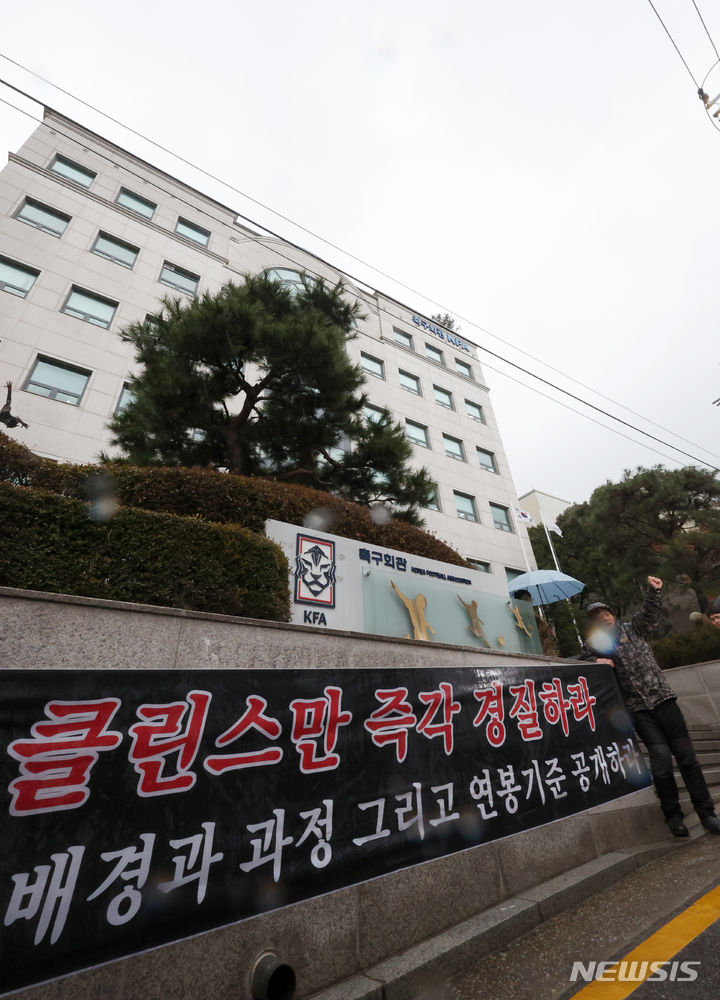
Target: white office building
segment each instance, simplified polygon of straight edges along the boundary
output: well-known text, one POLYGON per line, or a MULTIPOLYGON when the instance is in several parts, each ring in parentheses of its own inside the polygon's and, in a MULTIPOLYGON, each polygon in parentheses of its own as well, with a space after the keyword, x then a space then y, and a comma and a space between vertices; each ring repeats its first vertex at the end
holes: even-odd
POLYGON ((521 508, 530 514, 536 524, 556 522, 559 516, 572 505, 572 502, 538 490, 534 489, 522 495, 519 499, 521 508))
POLYGON ((134 366, 132 347, 122 342, 117 332, 126 325, 159 312, 162 298, 215 290, 246 273, 272 270, 279 281, 298 281, 300 271, 335 282, 343 277, 349 294, 360 300, 365 319, 359 321, 359 336, 348 344, 350 355, 367 371, 367 390, 373 405, 390 408, 415 445, 414 463, 428 468, 437 484, 436 503, 423 513, 427 527, 493 576, 487 589, 499 592, 499 582, 526 570, 525 552, 533 560, 525 528, 515 521, 516 493, 475 346, 463 337, 444 330, 409 306, 352 280, 324 260, 240 223, 234 211, 47 108, 44 120, 0 174, 0 380, 15 383, 13 410, 31 425, 8 432, 37 453, 61 461, 90 462, 110 446, 107 421, 127 398, 126 381, 134 366))

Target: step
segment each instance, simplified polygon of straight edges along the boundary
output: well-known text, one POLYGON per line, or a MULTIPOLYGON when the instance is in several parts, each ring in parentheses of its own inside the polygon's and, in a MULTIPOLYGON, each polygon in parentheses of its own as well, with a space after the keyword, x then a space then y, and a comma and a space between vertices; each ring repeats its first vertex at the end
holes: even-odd
MULTIPOLYGON (((615 962, 627 955, 675 916, 703 898, 720 881, 720 854, 713 839, 704 836, 694 843, 683 842, 678 850, 670 851, 654 863, 644 866, 604 892, 593 896, 533 929, 530 934, 475 962, 448 982, 445 991, 430 995, 437 1000, 491 1000, 568 1000, 572 997, 620 997, 675 1000, 715 1000, 718 996, 717 966, 714 945, 707 944, 702 955, 686 954, 681 957, 702 958, 705 971, 696 984, 685 987, 670 982, 641 985, 637 982, 600 983, 584 986, 582 978, 572 983, 571 970, 575 961, 602 960, 615 962)), ((672 956, 658 953, 651 947, 642 957, 660 959, 672 956)))
MULTIPOLYGON (((716 762, 720 761, 720 740, 704 741, 693 740, 693 744, 696 754, 699 759, 703 759, 707 762, 716 762)), ((648 760, 648 752, 643 746, 641 748, 644 758, 648 760)))
POLYGON ((581 901, 613 885, 638 868, 705 835, 705 831, 695 822, 687 839, 669 839, 604 855, 502 902, 463 922, 421 943, 313 996, 310 1000, 416 1000, 434 995, 431 990, 479 959, 505 947, 540 924, 581 901))
POLYGON ((709 739, 720 739, 720 727, 708 727, 704 726, 695 728, 692 726, 688 726, 688 730, 692 739, 694 740, 709 739))
POLYGON ((720 766, 720 751, 702 751, 696 744, 695 749, 698 760, 703 767, 703 769, 710 768, 714 766, 720 766))
POLYGON ((696 755, 703 768, 709 767, 713 765, 720 765, 720 750, 711 750, 705 751, 695 744, 696 755))
MULTIPOLYGON (((720 784, 720 767, 713 766, 709 767, 702 766, 702 760, 701 762, 702 770, 708 787, 720 784)), ((683 785, 681 773, 676 769, 674 773, 676 781, 679 785, 683 785)))
MULTIPOLYGON (((682 788, 680 795, 680 804, 685 815, 686 819, 692 815, 695 816, 694 810, 689 796, 686 790, 682 788)), ((709 790, 712 798, 716 806, 716 810, 720 815, 720 789, 714 789, 710 788, 709 790)))
MULTIPOLYGON (((703 773, 705 777, 707 785, 713 797, 718 797, 720 794, 720 783, 715 780, 709 780, 709 776, 713 770, 705 768, 701 765, 703 773)), ((673 772, 678 787, 681 791, 681 794, 686 791, 684 782, 681 774, 676 768, 673 772)))
POLYGON ((720 751, 720 739, 708 739, 704 740, 693 739, 693 744, 698 755, 708 752, 715 752, 720 751))

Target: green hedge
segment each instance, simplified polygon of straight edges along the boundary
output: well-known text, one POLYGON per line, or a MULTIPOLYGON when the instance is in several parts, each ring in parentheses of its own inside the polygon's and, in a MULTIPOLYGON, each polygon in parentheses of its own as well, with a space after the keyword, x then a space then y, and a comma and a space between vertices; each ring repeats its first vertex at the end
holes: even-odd
MULTIPOLYGON (((384 526, 373 523, 368 508, 333 495, 306 487, 262 479, 229 475, 212 470, 158 467, 142 468, 126 465, 113 465, 105 467, 114 479, 119 501, 126 506, 183 515, 196 515, 213 522, 241 524, 254 532, 263 532, 266 518, 302 525, 312 511, 321 509, 327 512, 325 530, 338 535, 469 568, 467 561, 453 549, 428 532, 396 519, 384 526)), ((37 456, 0 432, 0 480, 57 493, 66 497, 85 498, 84 488, 88 478, 99 467, 57 463, 37 456)))
POLYGON ((652 647, 659 664, 665 669, 713 660, 720 659, 720 629, 707 623, 692 627, 690 631, 672 634, 652 643, 652 647))
POLYGON ((0 482, 0 585, 283 621, 289 621, 288 563, 281 549, 268 539, 239 526, 211 524, 201 519, 122 508, 107 522, 98 524, 90 520, 88 503, 0 482))

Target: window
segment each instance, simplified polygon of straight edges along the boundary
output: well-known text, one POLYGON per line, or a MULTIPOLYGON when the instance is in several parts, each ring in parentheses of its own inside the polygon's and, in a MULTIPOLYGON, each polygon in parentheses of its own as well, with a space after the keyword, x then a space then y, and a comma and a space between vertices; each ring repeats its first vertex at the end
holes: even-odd
POLYGON ((23 298, 27 296, 40 272, 17 263, 7 258, 0 257, 0 289, 23 298))
POLYGON ((180 235, 204 247, 208 245, 210 236, 210 232, 196 225, 181 217, 179 217, 176 225, 175 232, 180 235))
POLYGON ((474 497, 454 490, 457 515, 461 518, 467 520, 477 522, 478 518, 476 510, 474 497))
POLYGON ((399 370, 399 380, 402 388, 416 395, 421 395, 419 378, 405 371, 399 370))
POLYGON ((121 188, 116 198, 116 203, 142 216, 147 219, 152 219, 157 206, 156 204, 124 188, 121 188))
POLYGON ((108 329, 119 303, 101 297, 91 292, 73 286, 69 295, 61 311, 67 314, 93 324, 108 329))
POLYGON ((406 419, 405 424, 407 437, 416 445, 426 448, 430 448, 429 441, 428 430, 426 426, 414 422, 406 419))
POLYGON ((125 383, 121 392, 119 400, 114 412, 116 416, 123 411, 135 398, 127 383, 125 383))
POLYGON ((53 172, 85 188, 89 188, 97 175, 95 172, 70 160, 59 154, 57 154, 49 169, 53 172))
POLYGON ((442 434, 446 455, 457 460, 465 461, 463 446, 461 441, 447 434, 442 434))
POLYGON ((363 410, 366 421, 374 423, 379 423, 383 416, 383 409, 367 403, 363 410))
POLYGON ((114 262, 129 268, 133 267, 140 249, 100 231, 92 248, 92 252, 114 262))
POLYGON ((499 530, 509 532, 513 531, 510 521, 509 511, 507 507, 491 503, 489 504, 495 527, 499 530))
POLYGON ((154 332, 158 331, 160 320, 160 315, 147 313, 144 321, 150 328, 154 332))
POLYGON ((315 279, 311 276, 290 268, 274 268, 266 270, 265 274, 268 279, 277 281, 296 294, 304 291, 307 284, 315 284, 315 279))
POLYGON ((426 356, 437 363, 444 365, 444 359, 442 351, 432 345, 426 343, 425 346, 426 356))
POLYGON ((482 423, 486 423, 483 410, 480 405, 466 399, 465 402, 467 414, 472 419, 482 423))
POLYGON ((485 561, 468 558, 468 560, 472 566, 476 571, 488 574, 492 572, 490 563, 485 561))
POLYGON ((378 378, 384 379, 384 365, 382 361, 364 353, 361 353, 361 366, 366 373, 378 378))
POLYGON ((470 379, 473 379, 472 369, 470 365, 456 357, 455 361, 455 365, 457 372, 461 375, 470 379))
POLYGON ((395 342, 408 349, 413 350, 413 340, 410 335, 393 327, 393 337, 395 342))
POLYGON ((508 567, 505 567, 506 578, 508 583, 511 583, 520 576, 524 575, 525 570, 520 570, 508 567))
POLYGON ((453 409, 453 401, 452 394, 448 391, 435 385, 433 387, 435 400, 437 404, 449 409, 453 409))
POLYGON ((194 274, 166 261, 164 264, 159 278, 160 282, 193 296, 196 293, 199 281, 199 276, 194 274))
POLYGON ((425 505, 426 509, 437 511, 441 511, 439 498, 438 485, 434 484, 432 494, 429 500, 425 505))
POLYGON ((88 382, 91 372, 57 361, 39 356, 23 388, 27 391, 74 405, 79 405, 81 399, 88 382))
POLYGON ((21 206, 15 214, 15 218, 25 222, 45 232, 58 237, 62 236, 70 221, 71 217, 34 200, 26 198, 21 206))
POLYGON ((482 468, 493 473, 497 473, 497 467, 494 453, 482 448, 476 447, 479 462, 482 468))

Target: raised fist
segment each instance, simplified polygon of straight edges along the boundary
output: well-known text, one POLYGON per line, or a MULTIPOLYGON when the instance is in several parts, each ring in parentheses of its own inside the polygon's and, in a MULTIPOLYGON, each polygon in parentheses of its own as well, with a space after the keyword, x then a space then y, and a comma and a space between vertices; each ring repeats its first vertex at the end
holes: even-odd
POLYGON ((662 580, 658 578, 653 576, 649 576, 647 581, 650 587, 656 590, 662 589, 663 584, 662 580))

